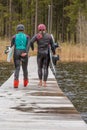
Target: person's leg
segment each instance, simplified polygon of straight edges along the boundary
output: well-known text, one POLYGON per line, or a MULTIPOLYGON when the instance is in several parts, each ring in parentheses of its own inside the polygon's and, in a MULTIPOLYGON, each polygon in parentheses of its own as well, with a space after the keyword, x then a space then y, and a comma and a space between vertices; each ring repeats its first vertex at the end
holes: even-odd
POLYGON ((37 55, 37 59, 38 71, 39 83, 39 84, 37 85, 42 86, 42 72, 43 60, 41 55, 37 55))
POLYGON ((45 88, 47 85, 46 80, 47 82, 48 74, 48 70, 50 59, 49 61, 49 56, 47 54, 45 58, 44 56, 43 68, 44 72, 43 80, 45 82, 43 84, 45 88))
POLYGON ((20 65, 20 59, 16 59, 15 57, 14 62, 15 67, 14 78, 14 88, 18 88, 19 82, 19 77, 20 65))
POLYGON ((24 87, 26 87, 27 86, 29 81, 28 80, 28 71, 27 67, 28 63, 28 57, 27 56, 23 59, 22 63, 23 75, 24 79, 23 83, 24 81, 24 87))

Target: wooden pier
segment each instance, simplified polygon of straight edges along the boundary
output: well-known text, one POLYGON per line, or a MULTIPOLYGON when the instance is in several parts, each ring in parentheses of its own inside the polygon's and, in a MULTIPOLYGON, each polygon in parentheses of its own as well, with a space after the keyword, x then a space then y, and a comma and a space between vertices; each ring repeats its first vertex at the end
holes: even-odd
POLYGON ((39 88, 38 83, 37 66, 36 57, 30 57, 28 66, 29 78, 29 84, 27 87, 23 87, 23 80, 22 69, 20 72, 20 83, 18 88, 16 89, 13 88, 13 83, 14 75, 10 75, 12 76, 0 87, 0 130, 78 130, 87 130, 87 124, 82 120, 80 115, 74 107, 72 103, 70 101, 64 94, 59 87, 55 78, 50 69, 49 67, 49 75, 47 85, 47 87, 40 87, 39 88))

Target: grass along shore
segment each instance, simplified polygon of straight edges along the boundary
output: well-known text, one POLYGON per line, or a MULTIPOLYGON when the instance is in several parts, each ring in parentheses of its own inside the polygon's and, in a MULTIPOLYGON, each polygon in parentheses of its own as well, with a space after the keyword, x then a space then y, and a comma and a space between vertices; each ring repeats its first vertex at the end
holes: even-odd
MULTIPOLYGON (((72 44, 62 43, 61 48, 56 49, 56 53, 60 55, 60 59, 61 61, 72 62, 74 61, 79 62, 87 62, 87 46, 86 45, 82 45, 78 44, 76 45, 72 44)), ((4 49, 5 50, 7 45, 10 45, 10 41, 7 39, 5 40, 0 40, 0 62, 6 61, 7 57, 8 56, 4 53, 4 49)), ((36 55, 37 51, 34 51, 34 52, 30 50, 30 55, 36 55)))
POLYGON ((8 39, 2 40, 0 38, 0 62, 6 61, 7 57, 7 56, 4 52, 6 48, 7 45, 10 45, 10 41, 8 39))
POLYGON ((87 62, 87 46, 86 45, 76 44, 78 45, 71 44, 67 43, 69 44, 63 43, 61 47, 61 49, 57 49, 57 53, 59 53, 61 61, 66 61, 71 62, 75 61, 76 62, 87 62))

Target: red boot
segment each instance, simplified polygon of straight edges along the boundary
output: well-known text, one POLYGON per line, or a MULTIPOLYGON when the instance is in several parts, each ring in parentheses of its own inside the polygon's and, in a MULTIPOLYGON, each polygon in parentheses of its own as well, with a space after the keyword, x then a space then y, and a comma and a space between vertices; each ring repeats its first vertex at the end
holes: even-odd
POLYGON ((14 80, 14 88, 18 88, 19 82, 19 80, 14 80))
POLYGON ((24 87, 26 87, 27 86, 29 82, 28 83, 28 79, 24 79, 24 87))

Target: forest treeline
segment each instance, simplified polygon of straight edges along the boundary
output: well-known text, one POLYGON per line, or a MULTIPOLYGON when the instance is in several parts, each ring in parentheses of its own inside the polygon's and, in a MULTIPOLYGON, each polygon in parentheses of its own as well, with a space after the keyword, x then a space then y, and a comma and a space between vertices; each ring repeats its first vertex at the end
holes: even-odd
POLYGON ((62 42, 67 42, 76 43, 87 44, 87 0, 0 0, 0 37, 4 37, 9 38, 15 33, 17 24, 21 23, 25 25, 26 31, 26 33, 32 36, 37 32, 37 25, 41 23, 43 23, 47 26, 47 30, 55 36, 56 41, 58 40, 62 42))

